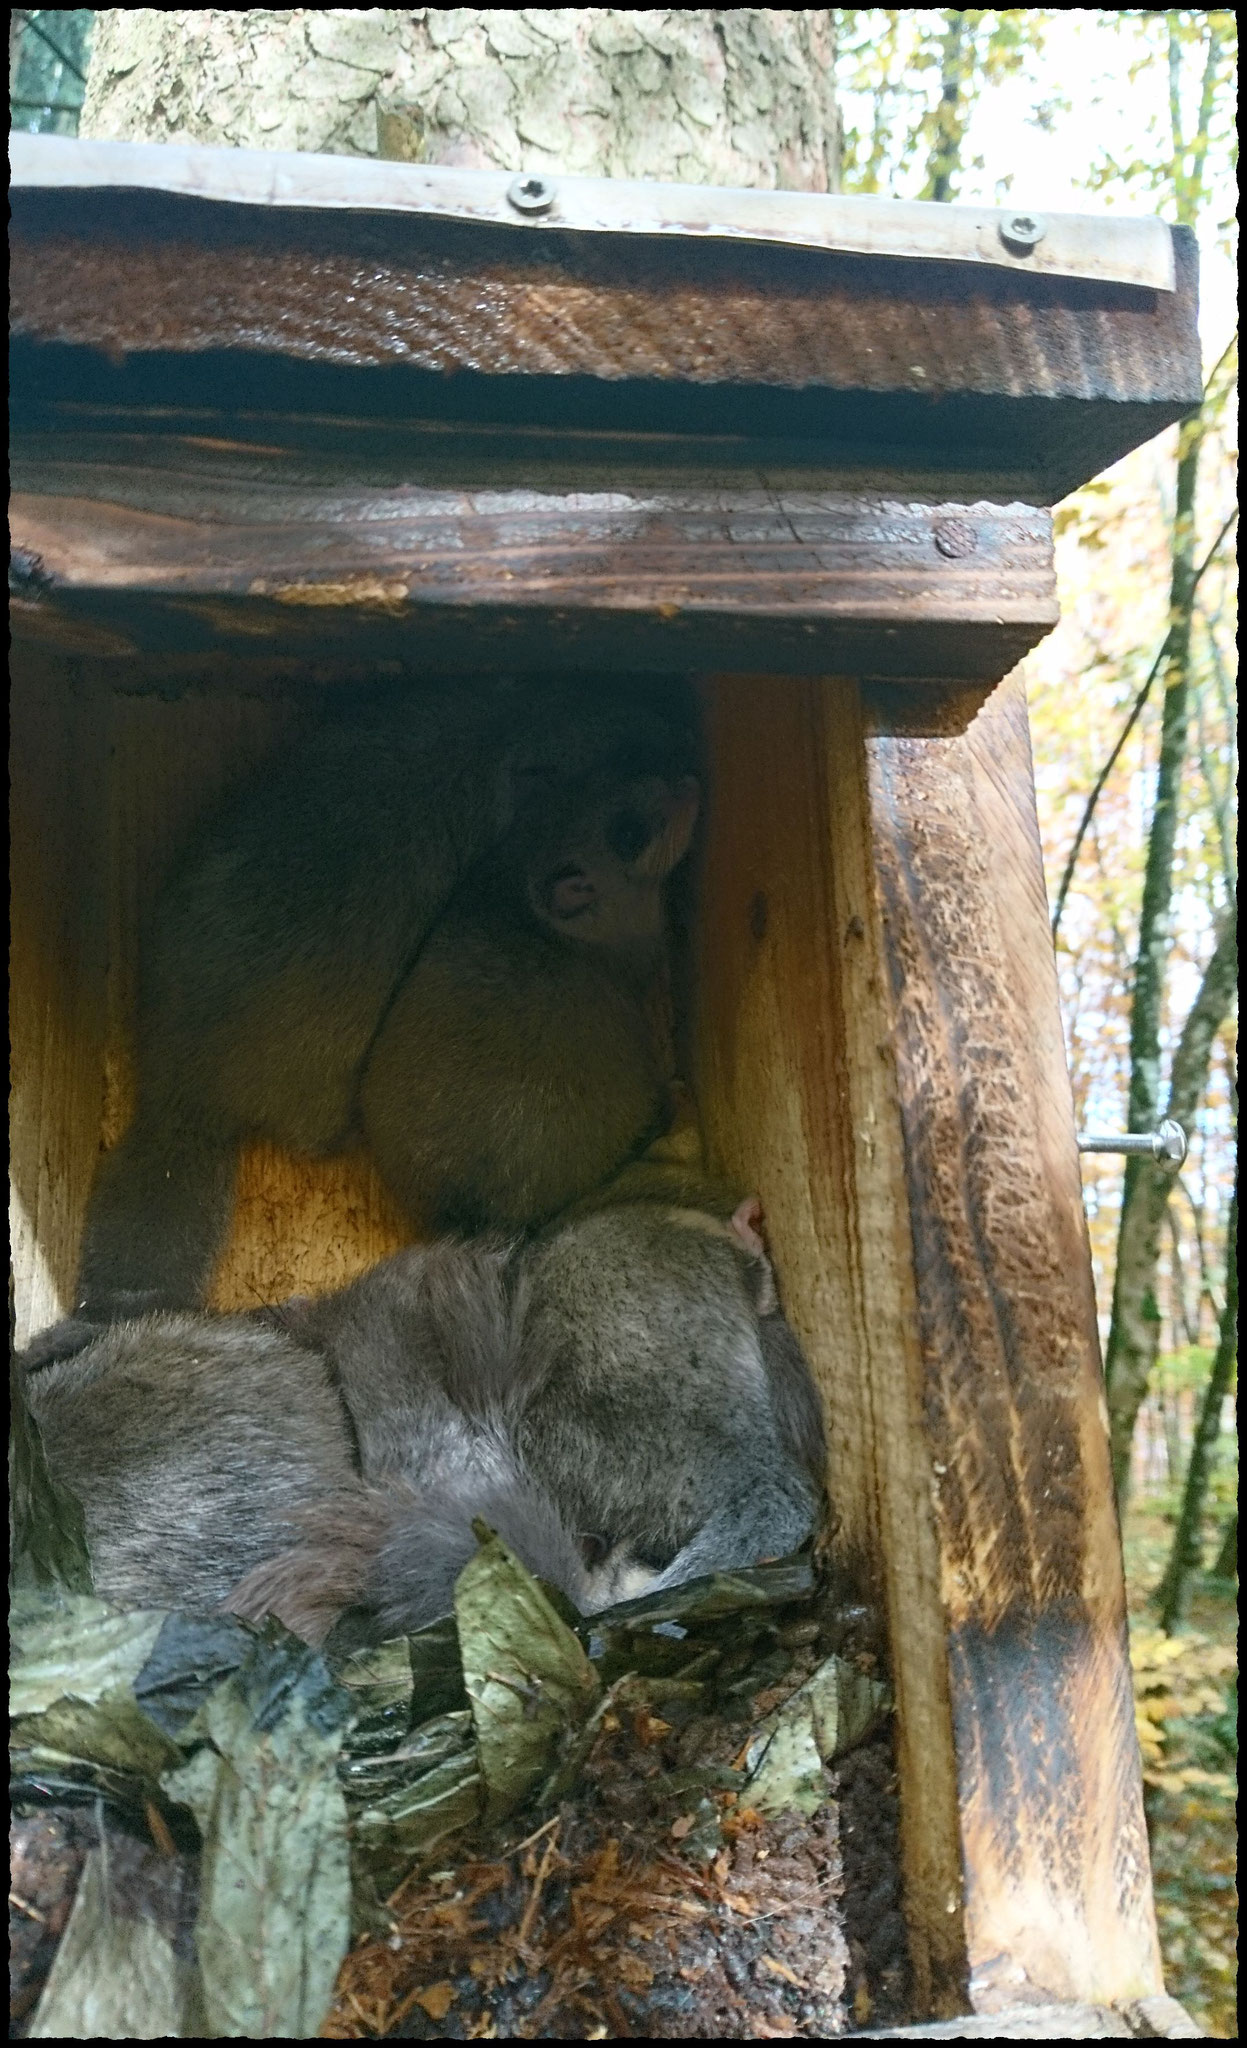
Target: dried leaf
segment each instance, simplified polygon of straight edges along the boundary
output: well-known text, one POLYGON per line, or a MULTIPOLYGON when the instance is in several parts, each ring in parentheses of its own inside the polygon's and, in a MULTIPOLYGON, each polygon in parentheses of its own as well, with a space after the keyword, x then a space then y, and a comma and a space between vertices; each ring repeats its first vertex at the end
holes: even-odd
POLYGON ((416 1779, 415 1783, 399 1786, 355 1813, 350 1831, 358 1862, 371 1871, 383 1891, 396 1882, 406 1867, 451 1835, 473 1824, 480 1816, 485 1791, 474 1749, 453 1755, 416 1779))
POLYGON ((50 1766, 69 1778, 85 1779, 104 1789, 114 1789, 118 1779, 133 1779, 136 1801, 154 1790, 162 1773, 177 1757, 175 1745, 136 1703, 133 1684, 146 1664, 166 1618, 160 1613, 121 1613, 88 1595, 22 1594, 14 1598, 11 1613, 10 1703, 12 1763, 17 1774, 50 1766))
POLYGON ((487 1793, 487 1816, 493 1819, 513 1809, 550 1774, 564 1740, 582 1727, 597 1701, 598 1683, 579 1640, 559 1616, 533 1577, 497 1538, 479 1526, 482 1546, 460 1574, 454 1597, 465 1684, 473 1716, 480 1766, 487 1793))
POLYGON ((399 1637, 355 1653, 334 1667, 336 1680, 345 1688, 351 1700, 352 1722, 348 1743, 352 1758, 360 1759, 391 1752, 407 1735, 411 1727, 413 1691, 412 1661, 408 1638, 399 1637))
POLYGON ((230 1616, 198 1616, 174 1612, 166 1615, 146 1662, 134 1681, 134 1697, 149 1719, 174 1741, 180 1741, 191 1729, 195 1719, 214 1689, 240 1667, 250 1652, 254 1634, 241 1623, 230 1616))
POLYGON ((419 1631, 407 1639, 412 1678, 412 1719, 418 1721, 467 1707, 457 1625, 453 1616, 447 1616, 419 1631))
POLYGON ((595 1614, 591 1626, 593 1634, 604 1639, 619 1629, 634 1631, 670 1621, 686 1630, 701 1623, 752 1609, 763 1609, 809 1598, 814 1588, 814 1571, 808 1559, 800 1558, 685 1582, 668 1591, 646 1595, 595 1614))
POLYGON ((632 1726, 635 1739, 643 1746, 651 1746, 659 1742, 672 1731, 670 1723, 650 1713, 648 1706, 642 1706, 635 1711, 632 1718, 632 1726))
POLYGON ((253 1643, 244 1664, 210 1695, 194 1726, 209 1744, 164 1780, 169 1795, 192 1807, 204 1839, 196 1944, 203 1981, 206 2030, 211 2034, 260 2038, 314 2036, 329 2007, 335 1977, 349 1938, 349 1879, 344 1798, 337 1780, 338 1756, 350 1704, 320 1656, 273 1623, 253 1643))
POLYGON ((473 1729, 470 1712, 466 1709, 429 1720, 383 1754, 371 1754, 369 1745, 362 1756, 355 1753, 358 1731, 353 1727, 346 1738, 350 1753, 343 1755, 338 1774, 350 1800, 373 1806, 392 1795, 413 1791, 417 1783, 438 1766, 459 1755, 469 1753, 475 1769, 473 1729))
POLYGON ((702 1798, 699 1802, 690 1827, 683 1838, 682 1853, 686 1861, 709 1868, 724 1847, 722 1818, 716 1805, 709 1798, 702 1798))
POLYGON ((449 1981, 444 1981, 414 1993, 414 2001, 435 2021, 442 2020, 455 2000, 456 1992, 449 1981))
POLYGON ((762 1725, 747 1754, 751 1770, 747 1791, 750 1805, 765 1814, 794 1811, 810 1816, 826 1798, 822 1766, 864 1737, 886 1706, 888 1693, 882 1682, 868 1677, 847 1661, 835 1655, 828 1657, 777 1713, 762 1725))
POLYGON ((93 1849, 85 1860, 71 1914, 37 2008, 27 2031, 29 2038, 66 2039, 146 2039, 195 2037, 187 2016, 194 1992, 192 1966, 177 1957, 169 1937, 148 1919, 123 1916, 109 1896, 105 1855, 93 1849))

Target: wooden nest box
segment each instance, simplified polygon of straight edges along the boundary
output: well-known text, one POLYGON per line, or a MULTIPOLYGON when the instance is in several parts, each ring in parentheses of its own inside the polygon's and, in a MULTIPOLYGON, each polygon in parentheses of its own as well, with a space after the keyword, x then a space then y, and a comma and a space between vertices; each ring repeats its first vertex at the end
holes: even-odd
MULTIPOLYGON (((906 1909, 921 1994, 934 2012, 1048 1999, 1125 2006, 1160 1990, 1092 1278, 1036 818, 1024 693, 1008 672, 1057 620, 1049 504, 1199 403, 1194 238, 1156 223, 568 179, 547 181, 346 159, 12 138, 14 1261, 19 1342, 65 1302, 95 1158, 127 1119, 136 926, 153 883, 203 807, 256 756, 313 718, 324 687, 412 668, 697 673, 710 787, 690 946, 690 1073, 711 1155, 761 1194, 786 1304, 826 1396, 839 1541, 886 1606, 895 1686, 906 1909)), ((288 1160, 257 1146, 245 1160, 233 1238, 215 1282, 218 1306, 341 1283, 403 1236, 366 1160, 288 1160)))

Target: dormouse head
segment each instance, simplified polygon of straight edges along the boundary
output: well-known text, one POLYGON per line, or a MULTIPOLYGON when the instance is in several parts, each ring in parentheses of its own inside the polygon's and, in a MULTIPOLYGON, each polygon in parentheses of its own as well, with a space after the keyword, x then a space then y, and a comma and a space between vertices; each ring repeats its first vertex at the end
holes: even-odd
POLYGON ((545 926, 567 939, 620 948, 656 942, 662 935, 664 883, 690 846, 698 811, 699 787, 692 777, 669 778, 654 774, 602 780, 586 791, 574 812, 541 831, 526 866, 527 892, 532 909, 545 926))

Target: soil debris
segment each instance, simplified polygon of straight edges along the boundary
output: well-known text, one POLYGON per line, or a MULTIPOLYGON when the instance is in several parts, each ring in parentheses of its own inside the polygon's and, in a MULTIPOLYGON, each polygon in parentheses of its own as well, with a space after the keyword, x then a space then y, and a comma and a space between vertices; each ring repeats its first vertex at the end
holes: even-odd
POLYGON ((506 1833, 478 1831, 436 1851, 391 1894, 381 1927, 363 1936, 344 1964, 323 2038, 584 2039, 825 2038, 865 2022, 905 2016, 909 1969, 897 1874, 896 1805, 890 1722, 824 1773, 824 1798, 813 1815, 762 1816, 747 1804, 746 1763, 762 1720, 798 1692, 827 1652, 828 1630, 803 1619, 765 1630, 742 1656, 744 1630, 721 1629, 713 1657, 700 1640, 679 1642, 681 1677, 614 1679, 573 1792, 535 1829, 517 1818, 506 1833))

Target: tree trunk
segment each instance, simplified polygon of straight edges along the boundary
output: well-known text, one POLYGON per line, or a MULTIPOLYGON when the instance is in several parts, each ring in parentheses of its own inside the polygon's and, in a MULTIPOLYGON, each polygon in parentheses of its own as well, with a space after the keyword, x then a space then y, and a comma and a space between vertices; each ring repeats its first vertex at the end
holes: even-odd
POLYGON ((1227 1525, 1217 1557, 1212 1568, 1213 1577, 1230 1580, 1238 1576, 1237 1530, 1238 1517, 1234 1514, 1227 1525))
POLYGON ((834 80, 835 18, 831 10, 620 11, 607 9, 421 10, 108 10, 97 13, 92 62, 80 131, 86 137, 200 143, 404 158, 432 163, 815 191, 838 190, 840 154, 834 80))
POLYGON ((1230 1210, 1226 1246, 1226 1279, 1225 1298, 1217 1350, 1197 1422, 1178 1523, 1167 1568, 1156 1596, 1162 1630, 1172 1635, 1184 1614, 1192 1574, 1202 1566, 1202 1531, 1205 1500, 1221 1426, 1222 1408, 1231 1383, 1237 1352, 1237 1279, 1236 1256, 1238 1193, 1237 1177, 1230 1210))
MULTIPOLYGON (((1129 1488, 1131 1444, 1136 1417, 1156 1355, 1159 1316, 1154 1293, 1161 1227, 1177 1171, 1170 1163, 1141 1158, 1129 1161, 1119 1236, 1113 1310, 1106 1364, 1115 1483, 1122 1502, 1129 1488)), ((1167 1113, 1189 1130, 1205 1089, 1213 1041, 1230 1008, 1236 987, 1238 956, 1235 911, 1231 903, 1221 915, 1214 951, 1175 1051, 1167 1113)), ((1159 1105, 1154 1105, 1145 1121, 1130 1120, 1133 1130, 1154 1126, 1159 1105)))
POLYGON ((1177 1390, 1163 1390, 1158 1397, 1165 1449, 1167 1478, 1170 1486, 1176 1488, 1182 1478, 1181 1415, 1177 1390))
MULTIPOLYGON (((1161 1038, 1166 967, 1172 940, 1171 911, 1179 797, 1188 744, 1192 623, 1198 574, 1195 561, 1195 511, 1200 452, 1208 421, 1206 407, 1180 430, 1171 556, 1170 625, 1165 657, 1165 688, 1155 801, 1147 852, 1131 1010, 1131 1066, 1127 1129, 1136 1133, 1154 1129, 1159 1112, 1161 1038)), ((1131 1436, 1154 1354, 1155 1287, 1161 1223, 1174 1172, 1144 1158, 1130 1157, 1125 1168, 1111 1319, 1105 1358, 1115 1481, 1121 1503, 1129 1488, 1131 1436)), ((1197 131, 1188 146, 1181 132, 1179 98, 1171 92, 1174 195, 1178 219, 1191 227, 1198 222, 1221 50, 1220 30, 1214 18, 1209 22, 1197 131)), ((1210 987, 1207 976, 1175 1057, 1168 1114, 1188 1126, 1202 1094, 1211 1038, 1228 1008, 1233 989, 1227 992, 1200 1058, 1193 1042, 1190 1063, 1199 1080, 1193 1091, 1179 1084, 1178 1060, 1194 1023, 1197 1041, 1203 1026, 1196 1016, 1210 987), (1181 1094, 1186 1114, 1174 1104, 1181 1094)), ((1177 16, 1169 16, 1171 81, 1178 62, 1177 16)))
POLYGON ((972 31, 967 30, 965 10, 953 10, 948 13, 941 60, 941 96, 935 113, 935 134, 929 158, 927 186, 924 196, 936 202, 951 200, 953 179, 959 167, 960 152, 965 126, 965 112, 960 103, 972 53, 966 46, 972 31))

